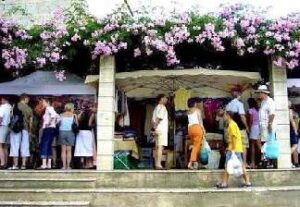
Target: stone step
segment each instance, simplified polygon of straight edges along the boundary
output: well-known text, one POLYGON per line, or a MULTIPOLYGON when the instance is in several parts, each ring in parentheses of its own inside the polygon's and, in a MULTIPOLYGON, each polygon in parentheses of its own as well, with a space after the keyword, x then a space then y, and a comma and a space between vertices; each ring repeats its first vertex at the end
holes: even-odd
MULTIPOLYGON (((214 185, 219 179, 223 170, 199 170, 195 171, 185 170, 148 171, 146 170, 124 171, 112 171, 102 172, 94 170, 90 171, 84 170, 65 171, 57 170, 43 171, 27 170, 25 171, 0 171, 0 186, 12 188, 26 187, 39 188, 58 188, 62 187, 67 188, 72 186, 72 188, 94 187, 123 188, 196 188, 200 187, 209 188, 214 185), (26 179, 31 179, 32 184, 25 183, 26 179)), ((300 186, 300 169, 290 169, 286 170, 282 169, 277 169, 275 170, 250 170, 249 173, 251 180, 256 186, 300 186)), ((237 185, 240 179, 231 179, 231 184, 237 185)))
POLYGON ((113 207, 139 207, 137 206, 150 207, 156 206, 165 207, 180 207, 184 206, 195 207, 259 207, 298 207, 300 202, 300 186, 265 187, 238 188, 234 187, 220 190, 215 188, 156 188, 107 188, 85 189, 0 189, 0 200, 19 201, 27 200, 33 202, 44 201, 46 197, 48 202, 66 202, 70 201, 74 202, 78 201, 86 200, 90 201, 90 206, 113 207))
POLYGON ((96 186, 96 178, 43 178, 16 178, 10 177, 12 178, 0 178, 0 184, 1 188, 95 188, 96 186))
POLYGON ((20 206, 25 207, 63 207, 88 207, 90 206, 90 202, 82 201, 69 202, 53 201, 0 201, 0 206, 11 207, 16 207, 20 206))

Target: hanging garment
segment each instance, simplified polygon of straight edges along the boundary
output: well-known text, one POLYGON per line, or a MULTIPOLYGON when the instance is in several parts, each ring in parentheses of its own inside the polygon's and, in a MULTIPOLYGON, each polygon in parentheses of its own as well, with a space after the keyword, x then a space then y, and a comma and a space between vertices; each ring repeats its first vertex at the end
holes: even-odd
POLYGON ((191 96, 191 92, 192 91, 188 90, 182 88, 175 91, 175 96, 174 101, 175 109, 176 111, 181 110, 188 110, 187 102, 188 100, 191 96))
POLYGON ((124 116, 123 118, 124 122, 124 126, 130 126, 130 116, 128 106, 128 101, 127 96, 124 96, 124 108, 125 108, 124 112, 124 116))
POLYGON ((148 136, 150 136, 151 132, 151 127, 152 127, 151 123, 152 119, 152 114, 155 108, 155 105, 153 105, 147 104, 146 107, 145 119, 144 134, 148 136))

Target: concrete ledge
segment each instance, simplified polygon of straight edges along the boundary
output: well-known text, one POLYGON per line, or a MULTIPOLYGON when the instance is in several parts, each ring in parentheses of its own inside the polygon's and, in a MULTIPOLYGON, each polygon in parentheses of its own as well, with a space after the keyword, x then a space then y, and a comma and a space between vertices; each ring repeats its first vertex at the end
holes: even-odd
MULTIPOLYGON (((22 188, 26 187, 39 188, 118 188, 200 188, 209 188, 215 185, 219 179, 223 170, 197 170, 193 171, 187 170, 176 170, 156 171, 152 170, 128 171, 112 171, 106 172, 81 170, 77 170, 66 172, 52 170, 50 171, 0 171, 0 186, 8 188, 22 188)), ((257 186, 268 186, 272 187, 279 186, 300 186, 300 169, 277 169, 275 170, 248 170, 252 182, 257 186)), ((240 179, 231 178, 229 184, 232 186, 240 186, 240 179)))
POLYGON ((81 201, 73 202, 68 202, 50 201, 0 201, 0 206, 36 206, 57 206, 61 207, 66 206, 73 206, 88 207, 90 204, 90 202, 81 201))
POLYGON ((109 189, 105 188, 91 189, 16 189, 2 189, 0 195, 0 200, 9 200, 18 199, 20 203, 22 200, 39 201, 44 201, 45 197, 49 201, 70 201, 74 202, 78 201, 87 200, 91 201, 89 206, 108 207, 141 207, 152 207, 156 206, 163 207, 181 207, 185 206, 194 207, 257 207, 265 206, 280 207, 286 206, 293 207, 298 207, 300 200, 299 195, 300 186, 285 186, 281 187, 263 187, 241 188, 232 188, 220 190, 213 188, 206 189, 196 188, 183 189, 177 188, 170 189, 154 188, 149 189, 141 188, 134 189, 130 188, 117 189, 113 188, 109 189))
POLYGON ((300 191, 300 186, 292 186, 270 187, 258 187, 252 186, 254 187, 236 187, 223 189, 211 188, 110 188, 80 189, 32 189, 28 188, 20 189, 1 189, 0 192, 3 193, 75 193, 73 194, 80 193, 208 193, 231 192, 251 192, 282 191, 300 191))

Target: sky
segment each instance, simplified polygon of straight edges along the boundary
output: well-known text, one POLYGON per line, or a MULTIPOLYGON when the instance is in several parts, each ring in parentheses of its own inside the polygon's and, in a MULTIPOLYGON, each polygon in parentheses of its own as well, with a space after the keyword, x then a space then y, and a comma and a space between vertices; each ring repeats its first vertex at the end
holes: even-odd
MULTIPOLYGON (((170 10, 174 9, 174 5, 178 5, 175 7, 179 10, 187 10, 193 6, 197 6, 201 12, 205 13, 210 12, 217 10, 219 5, 229 3, 229 4, 240 3, 245 3, 264 8, 268 8, 269 13, 267 14, 271 18, 275 18, 283 16, 290 13, 300 11, 300 0, 242 0, 244 1, 238 0, 178 0, 127 0, 130 5, 133 9, 137 7, 142 4, 145 5, 157 6, 161 6, 165 8, 170 10)), ((113 8, 117 8, 115 6, 124 2, 123 0, 87 0, 89 7, 90 11, 95 15, 99 17, 102 17, 109 13, 113 8)))

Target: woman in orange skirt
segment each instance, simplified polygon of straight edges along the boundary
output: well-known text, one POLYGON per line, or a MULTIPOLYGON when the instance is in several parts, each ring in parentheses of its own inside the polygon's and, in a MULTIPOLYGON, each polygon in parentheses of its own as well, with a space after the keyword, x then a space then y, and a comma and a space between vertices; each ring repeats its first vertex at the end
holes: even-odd
POLYGON ((188 123, 189 121, 188 128, 188 134, 192 142, 193 146, 189 163, 188 164, 188 169, 198 169, 198 159, 201 147, 202 140, 205 133, 205 130, 203 124, 202 115, 201 110, 197 107, 199 102, 201 102, 199 98, 190 98, 188 101, 188 105, 189 109, 188 114, 188 123))

